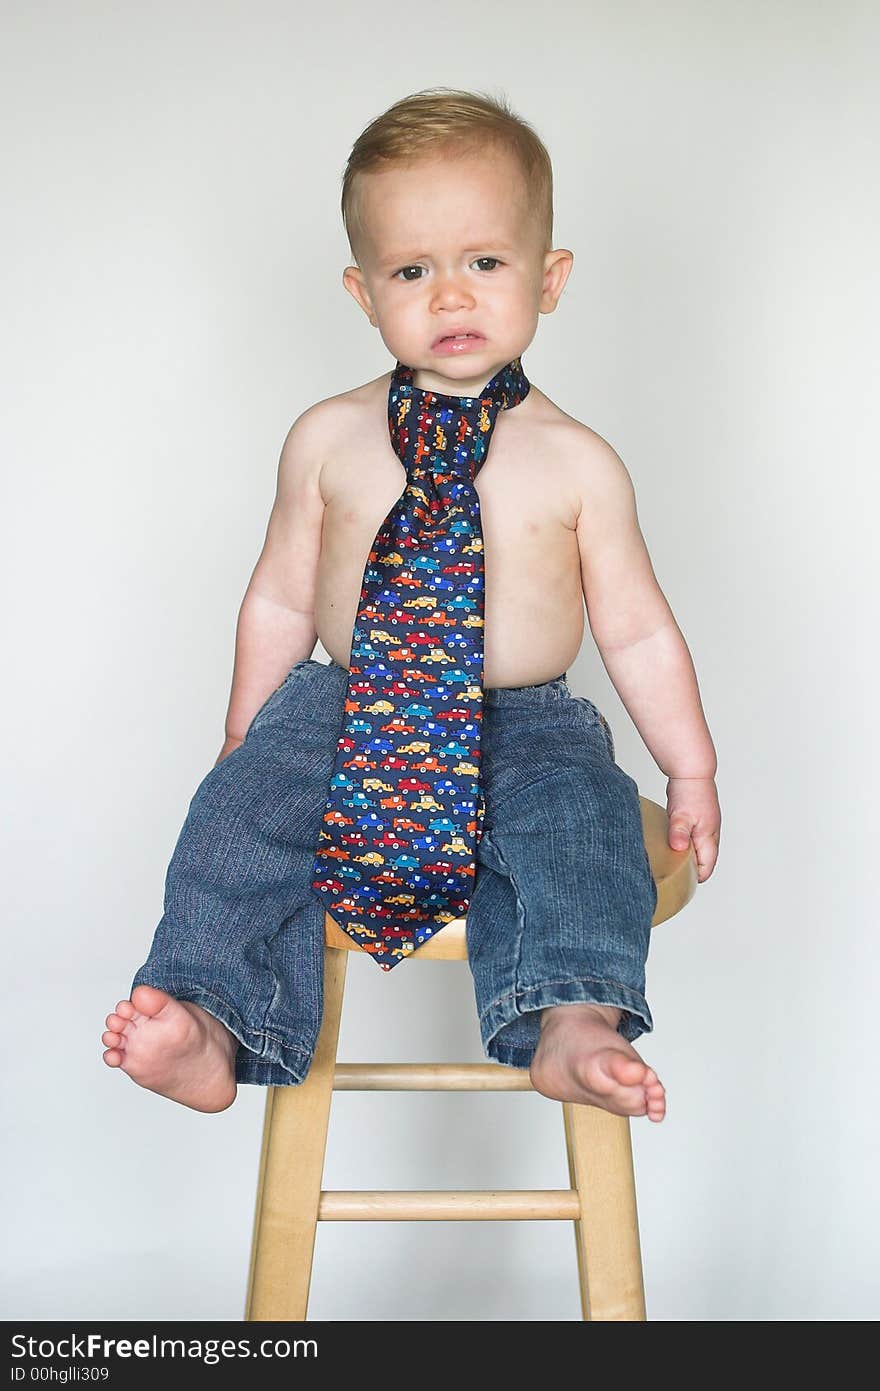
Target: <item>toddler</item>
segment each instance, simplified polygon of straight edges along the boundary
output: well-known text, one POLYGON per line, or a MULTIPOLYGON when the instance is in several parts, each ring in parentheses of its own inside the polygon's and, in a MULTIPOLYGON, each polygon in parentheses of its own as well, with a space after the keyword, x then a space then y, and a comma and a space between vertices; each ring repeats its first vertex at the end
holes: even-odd
MULTIPOLYGON (((566 673, 582 646, 585 617, 612 682, 667 781, 669 844, 677 852, 694 847, 701 883, 713 872, 720 834, 715 757, 688 648, 657 581, 639 528, 631 477, 613 447, 533 384, 511 409, 499 410, 488 455, 476 478, 485 550, 484 666, 480 780, 483 819, 465 933, 485 1056, 529 1071, 534 1088, 549 1097, 662 1121, 666 1089, 632 1042, 654 1026, 645 995, 645 965, 657 895, 643 838, 637 785, 616 763, 611 729, 594 703, 569 691, 566 673)), ((167 871, 163 916, 129 993, 106 1018, 103 1059, 142 1086, 198 1111, 228 1108, 240 1084, 297 1085, 308 1073, 322 1021, 325 909, 313 884, 313 866, 349 692, 353 633, 365 567, 380 525, 403 492, 406 474, 388 436, 391 371, 317 403, 294 420, 280 455, 277 489, 263 547, 240 608, 225 743, 194 795, 167 871), (311 657, 318 638, 331 659, 329 665, 311 657)), ((535 336, 539 316, 554 311, 574 263, 570 250, 552 248, 552 169, 547 151, 533 129, 496 98, 439 88, 406 97, 369 124, 353 147, 343 179, 342 210, 353 258, 342 282, 420 391, 478 399, 489 380, 519 359, 535 336)), ((442 589, 431 598, 442 622, 443 613, 442 589)))

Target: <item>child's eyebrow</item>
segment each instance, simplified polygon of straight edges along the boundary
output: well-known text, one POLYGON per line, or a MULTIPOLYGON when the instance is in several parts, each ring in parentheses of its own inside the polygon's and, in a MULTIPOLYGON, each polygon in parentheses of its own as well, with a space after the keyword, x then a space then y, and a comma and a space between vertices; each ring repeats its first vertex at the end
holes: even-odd
MULTIPOLYGON (((406 266, 414 263, 419 260, 430 259, 430 253, 425 251, 408 254, 396 255, 383 257, 378 263, 381 268, 389 268, 393 266, 406 266)), ((465 249, 464 254, 474 254, 478 251, 488 248, 503 252, 510 252, 516 249, 502 240, 490 237, 479 243, 475 244, 473 248, 465 249)))

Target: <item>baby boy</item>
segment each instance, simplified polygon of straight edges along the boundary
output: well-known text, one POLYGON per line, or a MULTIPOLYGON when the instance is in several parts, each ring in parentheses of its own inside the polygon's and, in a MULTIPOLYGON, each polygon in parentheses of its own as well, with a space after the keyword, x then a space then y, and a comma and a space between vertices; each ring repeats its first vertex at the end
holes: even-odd
MULTIPOLYGON (((547 1096, 659 1121, 665 1115, 665 1087, 632 1044, 654 1026, 644 993, 644 968, 656 895, 641 831, 638 788, 616 763, 609 724, 592 703, 569 692, 565 677, 582 644, 584 610, 608 675, 667 781, 668 843, 678 852, 693 844, 700 882, 715 868, 720 831, 715 750, 705 721, 690 653, 656 579, 640 530, 630 475, 611 445, 531 383, 512 409, 499 410, 486 463, 475 478, 485 547, 484 693, 481 781, 484 817, 466 929, 482 1036, 488 1057, 529 1070, 533 1086, 547 1096)), ((324 911, 311 886, 313 863, 348 692, 353 632, 367 559, 378 530, 404 489, 405 472, 389 441, 388 403, 392 372, 305 409, 285 438, 265 541, 240 610, 225 743, 192 801, 167 874, 164 912, 147 961, 106 1021, 104 1061, 143 1086, 194 1109, 213 1113, 231 1105, 239 1083, 296 1084, 306 1077, 321 1023, 324 911), (318 638, 332 659, 329 666, 310 657, 318 638)), ((477 399, 491 378, 518 361, 535 336, 539 315, 554 311, 574 263, 571 251, 552 248, 552 171, 548 153, 532 128, 494 98, 440 88, 406 97, 370 124, 352 149, 343 182, 342 209, 353 257, 342 281, 419 391, 477 399)))

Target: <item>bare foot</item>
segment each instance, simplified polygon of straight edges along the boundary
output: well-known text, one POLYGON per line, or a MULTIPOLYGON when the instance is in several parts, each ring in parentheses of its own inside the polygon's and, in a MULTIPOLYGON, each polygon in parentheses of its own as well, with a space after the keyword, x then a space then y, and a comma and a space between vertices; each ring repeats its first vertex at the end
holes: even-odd
POLYGON ((639 1056, 629 1041, 616 1032, 621 1010, 612 1007, 578 1003, 548 1007, 542 1011, 540 1039, 529 1069, 531 1081, 536 1090, 552 1099, 596 1106, 616 1114, 629 1116, 646 1115, 654 1122, 662 1121, 666 1112, 665 1089, 653 1070, 639 1056))
POLYGON ((215 1112, 228 1108, 237 1096, 234 1062, 239 1042, 216 1017, 193 1002, 181 1001, 150 985, 137 985, 129 999, 118 1002, 115 1012, 107 1016, 102 1042, 108 1046, 102 1057, 109 1067, 120 1067, 138 1084, 198 1111, 215 1112))

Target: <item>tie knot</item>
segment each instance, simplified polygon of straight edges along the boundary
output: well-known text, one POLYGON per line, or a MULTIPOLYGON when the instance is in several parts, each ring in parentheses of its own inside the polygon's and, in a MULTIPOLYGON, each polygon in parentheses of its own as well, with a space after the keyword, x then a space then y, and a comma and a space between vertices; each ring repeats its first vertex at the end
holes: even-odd
POLYGON ((530 385, 518 356, 500 369, 475 397, 439 393, 414 386, 412 369, 398 360, 390 382, 388 408, 389 426, 392 444, 410 476, 427 470, 452 472, 473 479, 485 459, 498 412, 516 406, 528 395, 530 385))

